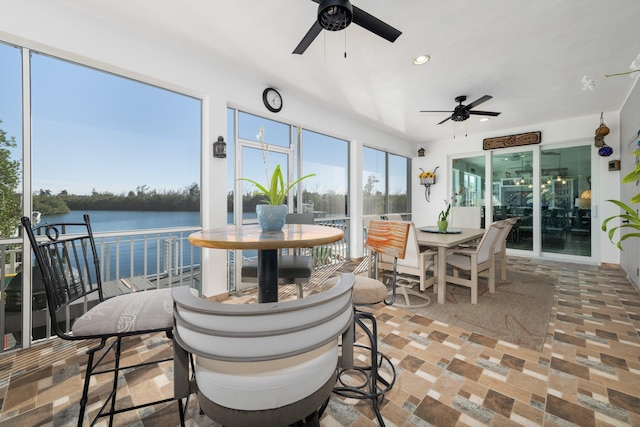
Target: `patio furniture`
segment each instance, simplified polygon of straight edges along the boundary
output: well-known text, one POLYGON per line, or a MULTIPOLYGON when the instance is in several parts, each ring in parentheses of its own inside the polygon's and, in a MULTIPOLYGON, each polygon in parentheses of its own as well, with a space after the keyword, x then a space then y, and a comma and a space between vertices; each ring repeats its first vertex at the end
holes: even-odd
POLYGON ((301 224, 285 224, 282 231, 263 232, 259 225, 230 225, 204 230, 190 234, 188 239, 191 244, 206 248, 227 249, 258 249, 258 302, 278 302, 278 280, 277 276, 278 260, 278 250, 284 248, 309 248, 329 244, 341 240, 344 236, 344 232, 338 228, 325 226, 301 224))
POLYGON ((517 223, 520 218, 518 217, 511 217, 503 221, 507 224, 501 230, 500 234, 494 247, 494 260, 497 266, 498 262, 500 264, 501 280, 504 281, 506 280, 506 247, 507 239, 512 229, 517 223))
POLYGON ((454 250, 452 254, 447 254, 445 263, 453 269, 452 275, 446 275, 446 282, 465 286, 471 288, 471 304, 477 304, 478 298, 478 279, 480 274, 487 271, 489 275, 488 280, 490 293, 495 293, 495 247, 501 234, 501 230, 507 225, 504 221, 498 221, 490 224, 476 248, 460 249, 454 250), (459 272, 464 272, 470 276, 468 279, 460 276, 459 272))
POLYGON ((418 227, 418 242, 420 246, 427 247, 437 247, 437 260, 436 275, 438 276, 437 299, 439 304, 445 304, 446 288, 446 271, 447 250, 458 246, 466 242, 473 241, 483 236, 486 230, 482 229, 463 229, 442 233, 435 227, 418 227))
MULTIPOLYGON (((173 326, 171 290, 167 289, 132 293, 104 299, 99 262, 89 217, 86 213, 83 217, 84 222, 45 224, 32 228, 30 218, 22 217, 21 222, 28 237, 44 282, 52 329, 58 337, 67 340, 89 340, 88 359, 78 418, 78 426, 82 426, 87 405, 90 382, 94 374, 113 373, 112 388, 91 425, 102 417, 108 416, 111 426, 115 414, 175 400, 171 398, 125 408, 116 408, 119 373, 123 371, 167 361, 172 358, 147 361, 124 367, 120 367, 120 357, 124 338, 132 336, 161 332, 171 339, 173 326), (101 362, 113 364, 113 368, 103 368, 101 362), (114 358, 105 357, 112 349, 114 358)), ((179 410, 182 415, 182 402, 178 401, 179 410)))
POLYGON ((481 206, 452 206, 450 216, 450 226, 454 228, 481 228, 481 206))
MULTIPOLYGON (((367 337, 368 345, 354 344, 354 346, 365 350, 367 354, 366 361, 340 371, 338 377, 338 385, 334 388, 335 393, 344 397, 355 399, 366 399, 371 400, 374 412, 381 427, 385 425, 383 418, 380 412, 380 406, 385 395, 393 387, 396 377, 395 367, 387 356, 378 351, 377 328, 377 322, 373 314, 360 308, 383 302, 387 304, 393 304, 395 297, 395 269, 394 271, 393 295, 391 301, 386 301, 388 293, 387 287, 380 281, 370 277, 356 276, 353 297, 355 323, 367 337), (382 368, 388 369, 388 378, 380 374, 382 368)), ((409 223, 403 222, 372 220, 369 225, 369 231, 367 237, 367 246, 369 250, 403 257, 406 244, 406 237, 409 223)), ((337 279, 329 279, 328 284, 337 279)))
MULTIPOLYGON (((299 249, 293 249, 293 254, 284 254, 281 252, 278 257, 278 270, 277 275, 279 284, 297 284, 297 298, 303 298, 303 285, 309 281, 313 270, 313 259, 311 255, 305 255, 301 254, 299 249)), ((242 280, 257 281, 258 273, 258 259, 253 259, 242 265, 242 280)), ((306 213, 302 214, 286 214, 285 224, 315 224, 313 213, 306 213)))
POLYGON ((406 245, 404 257, 396 257, 385 254, 386 250, 382 248, 383 252, 379 252, 377 256, 376 269, 374 277, 379 277, 381 271, 385 271, 387 275, 392 274, 395 269, 396 274, 404 275, 403 279, 409 284, 397 283, 397 289, 404 298, 405 302, 404 306, 416 308, 420 306, 425 306, 430 303, 430 299, 423 292, 429 287, 437 284, 437 276, 435 268, 437 250, 421 250, 417 238, 415 225, 411 222, 406 222, 410 225, 407 230, 406 236, 396 236, 399 238, 406 238, 406 245), (410 304, 409 295, 413 295, 426 300, 423 304, 410 304), (414 278, 406 276, 413 276, 418 278, 420 292, 413 290, 413 286, 414 278), (433 277, 427 278, 427 273, 430 269, 433 273, 433 277))
POLYGON ((353 342, 353 310, 352 305, 353 275, 345 273, 331 289, 300 299, 268 304, 228 304, 201 299, 188 288, 174 288, 173 293, 175 322, 174 341, 174 379, 175 395, 183 399, 196 392, 201 410, 215 422, 227 426, 285 426, 305 419, 305 425, 319 425, 319 418, 327 404, 336 381, 336 373, 339 361, 338 338, 342 336, 343 358, 348 362, 352 356, 349 345, 353 342), (345 350, 349 357, 344 358, 345 350))
POLYGON ((398 213, 392 213, 384 215, 386 220, 393 221, 403 221, 402 215, 398 213))

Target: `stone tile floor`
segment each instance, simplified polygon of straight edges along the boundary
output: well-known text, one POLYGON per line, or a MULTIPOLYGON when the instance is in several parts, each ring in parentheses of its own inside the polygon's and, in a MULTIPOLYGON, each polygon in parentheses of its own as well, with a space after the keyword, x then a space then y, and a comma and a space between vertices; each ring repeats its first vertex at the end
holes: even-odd
MULTIPOLYGON (((396 383, 383 403, 382 413, 388 426, 505 426, 509 425, 582 426, 640 426, 640 295, 618 267, 547 262, 509 257, 509 268, 524 272, 558 277, 552 314, 544 349, 538 352, 416 315, 408 310, 378 304, 373 310, 378 320, 380 348, 395 364, 398 374, 396 383)), ((0 357, 0 426, 75 425, 85 360, 84 345, 55 339, 48 343, 0 357)), ((124 373, 119 399, 123 404, 172 396, 172 363, 147 367, 143 372, 124 373)), ((345 401, 334 395, 321 421, 322 427, 378 425, 368 402, 345 401)), ((179 425, 176 403, 118 416, 116 425, 155 426, 179 425)), ((125 359, 134 360, 171 352, 170 346, 164 338, 156 335, 128 340, 125 359)), ((110 380, 104 377, 92 384, 91 414, 96 412, 110 380)), ((190 426, 217 425, 204 416, 200 416, 192 399, 188 422, 190 426)))

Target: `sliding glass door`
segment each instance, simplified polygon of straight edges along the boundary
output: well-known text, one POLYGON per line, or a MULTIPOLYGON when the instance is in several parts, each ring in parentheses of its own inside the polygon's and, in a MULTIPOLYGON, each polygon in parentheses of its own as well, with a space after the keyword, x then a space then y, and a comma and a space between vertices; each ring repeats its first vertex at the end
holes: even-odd
POLYGON ((451 158, 451 198, 454 206, 484 206, 484 217, 489 216, 491 222, 518 216, 519 220, 507 240, 507 248, 531 252, 535 255, 560 259, 570 257, 593 257, 593 238, 591 216, 591 144, 574 143, 554 146, 521 147, 516 149, 496 150, 481 156, 451 158), (485 178, 490 177, 491 186, 485 189, 485 178), (485 197, 483 193, 491 191, 491 197, 485 197))
POLYGON ((541 169, 540 188, 541 248, 542 252, 591 257, 592 253, 591 228, 591 146, 586 146, 572 147, 541 150, 541 169))
POLYGON ((534 223, 533 208, 534 200, 533 169, 533 154, 531 150, 501 154, 495 153, 492 157, 492 212, 494 221, 515 217, 519 218, 518 222, 512 230, 507 242, 507 247, 520 250, 532 251, 534 247, 534 223))

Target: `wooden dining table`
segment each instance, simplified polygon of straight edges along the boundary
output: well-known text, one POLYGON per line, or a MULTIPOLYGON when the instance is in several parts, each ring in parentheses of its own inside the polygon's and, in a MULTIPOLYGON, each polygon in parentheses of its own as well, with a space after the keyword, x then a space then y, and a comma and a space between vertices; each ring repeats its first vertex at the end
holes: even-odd
POLYGON ((278 250, 285 248, 309 248, 339 241, 344 237, 343 230, 333 227, 305 224, 285 224, 281 231, 263 231, 257 223, 250 225, 229 225, 200 231, 191 234, 188 238, 191 244, 206 248, 229 249, 251 249, 258 250, 258 302, 278 302, 278 250))
POLYGON ((444 304, 446 293, 446 251, 461 244, 476 240, 484 235, 485 229, 479 229, 464 228, 456 229, 449 229, 446 233, 438 232, 436 227, 430 227, 425 226, 421 227, 417 227, 417 238, 419 246, 434 247, 438 249, 437 260, 437 267, 436 271, 437 277, 437 299, 439 304, 444 304))

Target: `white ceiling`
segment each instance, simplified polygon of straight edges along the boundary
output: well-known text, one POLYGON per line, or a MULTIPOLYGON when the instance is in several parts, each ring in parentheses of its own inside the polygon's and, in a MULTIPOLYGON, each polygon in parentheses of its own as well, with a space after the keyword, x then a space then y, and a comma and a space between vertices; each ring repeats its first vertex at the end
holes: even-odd
POLYGON ((468 103, 486 94, 495 97, 476 109, 503 112, 500 116, 483 123, 474 115, 466 123, 469 136, 475 132, 501 135, 502 131, 531 126, 535 130, 535 124, 619 110, 639 75, 605 78, 604 74, 628 71, 631 63, 640 53, 640 0, 457 0, 354 0, 353 4, 403 32, 396 42, 391 43, 353 24, 343 31, 321 33, 303 55, 293 55, 292 51, 314 22, 318 5, 310 0, 54 0, 62 7, 69 7, 198 57, 225 64, 249 76, 279 89, 285 98, 292 94, 365 122, 411 141, 426 142, 448 138, 453 135, 453 121, 437 126, 448 114, 419 113, 418 110, 450 110, 455 106, 454 97, 466 94, 468 103), (431 55, 431 61, 423 66, 412 65, 412 58, 423 53, 431 55), (584 75, 596 81, 595 91, 583 91, 581 81, 584 75))

